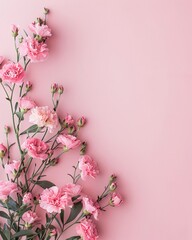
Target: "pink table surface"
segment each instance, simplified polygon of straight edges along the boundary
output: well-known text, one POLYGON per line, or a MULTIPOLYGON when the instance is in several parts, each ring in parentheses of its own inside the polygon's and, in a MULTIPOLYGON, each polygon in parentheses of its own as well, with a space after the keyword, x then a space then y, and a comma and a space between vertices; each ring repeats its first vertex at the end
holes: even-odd
MULTIPOLYGON (((46 62, 31 65, 28 72, 27 79, 32 81, 37 85, 33 95, 40 105, 51 104, 48 94, 50 84, 54 82, 64 83, 65 92, 60 110, 64 114, 68 112, 76 117, 83 115, 87 116, 89 123, 83 131, 81 137, 89 141, 89 152, 99 163, 101 170, 101 177, 94 181, 88 181, 86 188, 94 196, 95 192, 100 192, 109 175, 114 172, 119 175, 119 185, 125 202, 121 207, 113 209, 100 217, 99 229, 102 240, 192 240, 192 234, 192 63, 192 2, 187 0, 62 0, 24 0, 16 1, 6 0, 1 3, 0 12, 0 54, 10 58, 14 57, 13 40, 10 33, 10 24, 17 23, 24 29, 36 16, 40 16, 44 6, 50 8, 49 25, 53 30, 54 36, 50 41, 50 57, 46 62)), ((61 185, 62 168, 72 165, 66 161, 48 173, 50 178, 61 185)), ((9 113, 6 105, 1 103, 0 114, 0 124, 10 123, 9 113)), ((0 140, 4 141, 2 130, 0 140)), ((4 95, 0 89, 0 96, 4 95)))

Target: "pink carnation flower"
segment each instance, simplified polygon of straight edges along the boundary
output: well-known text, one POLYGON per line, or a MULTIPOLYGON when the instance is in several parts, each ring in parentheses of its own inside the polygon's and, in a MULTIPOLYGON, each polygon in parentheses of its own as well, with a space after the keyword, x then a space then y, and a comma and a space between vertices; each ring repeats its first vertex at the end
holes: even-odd
POLYGON ((24 77, 25 73, 24 75, 24 70, 22 66, 18 63, 14 63, 10 62, 8 63, 2 66, 4 67, 0 70, 0 76, 4 82, 5 81, 12 83, 19 83, 19 84, 23 82, 24 77))
POLYGON ((89 176, 93 178, 95 178, 99 173, 98 167, 96 162, 89 156, 87 155, 83 155, 85 156, 80 157, 79 162, 79 168, 81 172, 81 176, 82 180, 86 180, 89 176))
POLYGON ((49 49, 47 48, 47 44, 43 42, 39 43, 36 39, 29 37, 27 37, 21 44, 19 48, 19 53, 20 51, 21 56, 27 56, 31 61, 32 62, 39 62, 43 61, 47 58, 49 53, 49 49))
POLYGON ((72 149, 78 147, 81 143, 80 139, 79 141, 75 136, 64 134, 62 134, 57 137, 57 142, 62 144, 64 146, 65 150, 66 150, 72 149))
POLYGON ((99 238, 98 233, 96 227, 96 226, 92 220, 90 219, 88 219, 84 218, 76 228, 76 230, 77 234, 81 236, 83 240, 97 240, 99 238))
POLYGON ((19 99, 19 106, 22 110, 26 111, 31 109, 35 107, 36 105, 34 101, 29 98, 29 97, 26 96, 19 99))
POLYGON ((28 138, 22 145, 22 149, 26 149, 28 153, 29 156, 35 158, 43 160, 47 158, 48 156, 47 152, 48 148, 48 145, 44 142, 37 138, 28 138))
POLYGON ((31 110, 31 115, 29 117, 29 121, 34 124, 36 124, 40 127, 47 127, 49 131, 49 132, 53 132, 53 131, 58 125, 58 118, 57 113, 53 110, 49 109, 49 107, 48 106, 44 106, 42 107, 36 107, 31 110))
POLYGON ((25 193, 23 197, 23 201, 22 199, 23 203, 24 204, 31 204, 33 199, 33 197, 31 193, 29 192, 27 193, 25 193))
POLYGON ((38 218, 38 217, 36 213, 30 210, 26 212, 22 215, 23 222, 24 221, 25 222, 25 226, 28 227, 32 225, 30 224, 32 224, 39 219, 38 218))
POLYGON ((92 200, 87 197, 83 197, 83 201, 84 211, 90 214, 92 214, 95 219, 98 220, 99 210, 99 206, 96 205, 92 200))
POLYGON ((72 197, 76 196, 80 194, 82 189, 82 186, 74 184, 67 184, 62 187, 62 191, 66 192, 72 197))
POLYGON ((13 162, 9 164, 5 164, 5 173, 9 175, 9 174, 13 174, 11 175, 16 176, 17 173, 20 167, 20 161, 13 160, 13 162))
POLYGON ((33 34, 34 33, 36 35, 38 35, 42 37, 50 37, 52 36, 51 31, 51 30, 48 26, 43 24, 42 25, 38 24, 40 23, 34 22, 30 24, 29 27, 29 28, 33 34))
POLYGON ((60 213, 62 209, 64 209, 67 207, 72 207, 73 203, 72 204, 71 196, 66 192, 59 188, 55 186, 51 187, 51 188, 43 190, 43 191, 40 197, 40 207, 44 209, 48 212, 51 213, 55 212, 56 213, 60 213))
POLYGON ((3 201, 7 200, 8 196, 14 192, 16 192, 18 190, 17 185, 18 184, 8 181, 0 181, 0 199, 3 201))

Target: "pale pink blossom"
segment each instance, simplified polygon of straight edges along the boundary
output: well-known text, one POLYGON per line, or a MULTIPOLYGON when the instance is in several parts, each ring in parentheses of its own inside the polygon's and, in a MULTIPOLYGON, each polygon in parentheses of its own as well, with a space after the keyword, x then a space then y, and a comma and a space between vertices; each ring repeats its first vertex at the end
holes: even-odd
POLYGON ((37 22, 34 22, 30 24, 29 27, 29 28, 33 34, 34 33, 36 35, 38 35, 42 37, 50 37, 52 36, 51 31, 51 30, 47 25, 41 24, 37 22))
POLYGON ((20 167, 20 163, 21 165, 20 161, 13 160, 13 162, 8 164, 9 163, 5 164, 5 173, 9 175, 12 174, 10 175, 16 176, 17 173, 20 167))
POLYGON ((26 96, 25 96, 19 99, 19 106, 22 110, 26 111, 31 109, 35 107, 36 105, 36 104, 33 100, 26 96))
POLYGON ((0 158, 3 158, 5 155, 7 151, 7 148, 2 144, 0 144, 0 158))
POLYGON ((82 141, 78 140, 75 136, 64 134, 62 134, 57 137, 57 142, 62 144, 64 147, 65 151, 71 149, 73 149, 79 146, 80 146, 81 142, 82 141))
POLYGON ((47 158, 48 156, 47 152, 48 148, 48 145, 44 142, 37 138, 28 138, 22 145, 22 149, 28 150, 27 151, 29 156, 35 158, 43 160, 47 158))
POLYGON ((0 56, 0 65, 1 65, 5 58, 2 56, 0 56))
POLYGON ((43 61, 48 57, 49 51, 49 50, 46 43, 42 42, 39 43, 36 39, 29 37, 27 37, 21 44, 19 48, 19 53, 20 51, 21 56, 27 56, 31 61, 32 62, 39 62, 43 61))
POLYGON ((83 240, 97 240, 99 238, 96 226, 94 222, 90 219, 87 219, 85 218, 77 225, 76 230, 77 234, 81 236, 83 240))
POLYGON ((37 216, 36 212, 34 212, 30 210, 26 212, 22 215, 23 222, 24 221, 25 222, 25 226, 27 226, 28 227, 36 221, 38 220, 38 216, 37 216))
POLYGON ((23 204, 31 204, 33 199, 33 197, 31 193, 29 192, 27 193, 25 193, 22 200, 23 202, 23 204))
POLYGON ((99 210, 99 206, 93 202, 90 198, 86 197, 83 197, 83 203, 84 211, 90 214, 92 214, 95 219, 98 220, 99 210))
POLYGON ((29 122, 36 124, 40 127, 47 127, 49 131, 50 132, 52 133, 55 128, 57 128, 59 121, 58 123, 58 118, 57 113, 53 110, 51 110, 48 106, 44 106, 42 107, 34 107, 31 111, 31 113, 29 117, 29 122))
POLYGON ((74 120, 72 116, 68 114, 67 115, 64 120, 65 120, 65 123, 69 125, 69 126, 74 124, 74 120))
POLYGON ((4 64, 1 70, 0 71, 0 76, 2 79, 4 81, 12 83, 19 83, 19 84, 23 82, 24 76, 25 75, 23 67, 18 63, 15 63, 9 62, 5 64, 4 64))
POLYGON ((68 183, 70 184, 67 184, 62 187, 62 191, 66 192, 72 197, 76 196, 80 194, 82 189, 82 186, 74 184, 68 183))
POLYGON ((62 209, 64 209, 67 207, 72 207, 73 203, 72 202, 71 196, 66 192, 59 188, 55 186, 52 187, 48 189, 48 188, 44 190, 43 191, 40 197, 40 207, 44 209, 48 212, 51 213, 55 212, 56 213, 60 213, 62 209))
POLYGON ((113 192, 111 196, 110 203, 110 205, 116 207, 114 206, 118 206, 122 203, 122 199, 121 195, 115 192, 113 192))
POLYGON ((17 191, 18 191, 17 184, 9 181, 0 181, 0 200, 4 201, 7 200, 8 197, 13 193, 17 191))
POLYGON ((82 155, 84 156, 80 157, 79 161, 79 165, 78 165, 81 172, 81 176, 82 180, 86 180, 89 176, 93 178, 95 178, 99 173, 98 167, 96 162, 89 156, 87 155, 82 155))

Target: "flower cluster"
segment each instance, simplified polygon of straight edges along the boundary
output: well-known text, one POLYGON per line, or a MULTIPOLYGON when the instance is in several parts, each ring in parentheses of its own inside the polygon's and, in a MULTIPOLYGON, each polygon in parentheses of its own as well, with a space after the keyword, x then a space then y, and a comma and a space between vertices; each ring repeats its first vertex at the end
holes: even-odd
POLYGON ((6 138, 6 143, 0 143, 0 161, 7 180, 0 180, 0 205, 2 209, 0 212, 0 218, 5 218, 4 225, 0 225, 0 234, 2 239, 34 239, 44 240, 53 239, 58 240, 65 232, 69 228, 76 225, 76 234, 67 240, 81 239, 86 240, 95 240, 99 238, 99 234, 97 228, 97 222, 102 214, 107 208, 118 206, 122 203, 122 199, 119 193, 116 192, 117 188, 117 177, 113 174, 110 178, 102 193, 95 198, 90 196, 84 191, 83 186, 87 180, 96 178, 99 174, 99 168, 97 163, 90 155, 87 151, 87 143, 79 138, 79 132, 86 124, 86 118, 83 116, 77 119, 67 113, 62 118, 62 114, 58 111, 58 107, 61 97, 64 92, 64 87, 56 83, 52 84, 50 90, 53 106, 39 106, 37 102, 30 96, 33 84, 26 79, 27 66, 31 63, 44 61, 48 57, 49 51, 47 42, 52 35, 52 31, 47 24, 47 17, 49 10, 45 9, 45 19, 39 18, 29 25, 29 34, 22 35, 20 28, 16 25, 12 25, 11 31, 15 42, 16 61, 7 60, 2 56, 0 59, 0 84, 5 93, 6 99, 9 102, 12 116, 12 126, 5 126, 4 130, 6 138), (58 165, 62 155, 74 149, 79 152, 79 156, 69 175, 71 182, 63 184, 60 188, 52 182, 45 179, 45 173, 48 168, 58 165), (19 154, 12 154, 12 146, 16 145, 19 154), (23 131, 22 125, 25 120, 29 126, 23 131), (12 142, 13 137, 10 138, 10 133, 14 135, 15 140, 12 142), (38 214, 40 210, 43 214, 38 214), (41 218, 44 213, 45 217, 41 218))

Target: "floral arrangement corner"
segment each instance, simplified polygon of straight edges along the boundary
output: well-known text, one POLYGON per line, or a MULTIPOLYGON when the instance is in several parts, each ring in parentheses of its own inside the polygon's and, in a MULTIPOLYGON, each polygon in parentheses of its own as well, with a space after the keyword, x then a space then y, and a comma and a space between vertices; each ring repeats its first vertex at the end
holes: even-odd
POLYGON ((67 114, 63 119, 59 117, 58 108, 61 96, 64 91, 63 86, 55 83, 51 85, 51 92, 53 107, 43 106, 38 106, 34 100, 29 96, 32 90, 33 84, 26 80, 25 74, 29 65, 34 63, 43 61, 48 57, 49 51, 47 42, 52 35, 52 31, 47 24, 47 18, 49 10, 44 8, 44 18, 37 18, 34 22, 29 25, 30 35, 26 31, 22 34, 18 26, 12 25, 12 33, 16 55, 16 62, 0 57, 0 84, 5 93, 6 99, 9 103, 11 111, 12 126, 5 126, 4 128, 6 139, 6 144, 0 144, 0 158, 3 171, 7 180, 0 180, 0 217, 1 221, 0 226, 0 231, 1 239, 5 240, 34 239, 46 240, 53 239, 57 240, 65 237, 65 232, 76 224, 75 235, 67 239, 70 240, 95 240, 99 238, 96 223, 102 212, 106 211, 107 207, 119 206, 122 202, 121 196, 116 192, 117 186, 115 175, 111 175, 107 185, 102 193, 94 200, 83 191, 83 186, 88 178, 96 178, 99 173, 98 164, 87 153, 87 143, 79 139, 78 132, 86 125, 86 118, 82 116, 76 122, 71 115, 67 114), (49 168, 55 167, 67 152, 79 148, 80 155, 76 165, 72 167, 74 172, 67 174, 71 177, 72 183, 66 183, 60 188, 53 183, 45 179, 45 171, 49 168), (12 148, 15 144, 19 157, 16 161, 14 157, 15 153, 12 148), (27 129, 22 130, 22 126, 25 121, 30 125, 27 129), (39 194, 37 190, 38 186, 42 189, 39 194), (44 217, 38 216, 41 210, 44 217), (9 135, 13 135, 12 139, 9 135))

